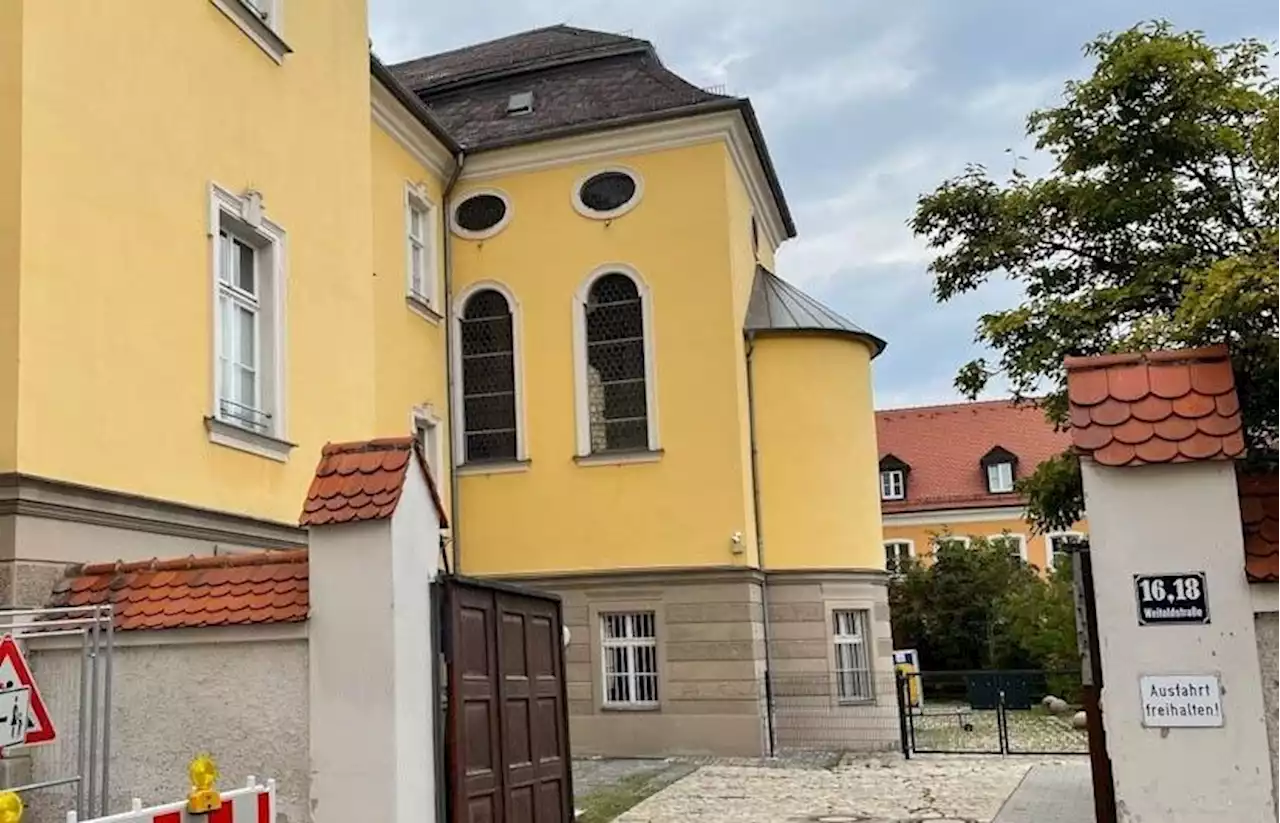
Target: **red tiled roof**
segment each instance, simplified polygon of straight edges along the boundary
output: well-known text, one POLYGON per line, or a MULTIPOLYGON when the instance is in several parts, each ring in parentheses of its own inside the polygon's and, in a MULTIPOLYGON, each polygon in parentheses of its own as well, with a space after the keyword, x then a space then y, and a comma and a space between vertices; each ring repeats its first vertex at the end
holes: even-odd
POLYGON ((989 494, 980 461, 994 446, 1001 446, 1018 457, 1018 477, 1026 476, 1041 462, 1064 451, 1071 443, 1066 433, 1057 431, 1044 417, 1043 410, 1028 401, 1016 405, 1010 400, 1002 400, 877 411, 876 415, 879 456, 893 455, 909 465, 906 501, 882 501, 882 511, 886 513, 992 506, 1023 505, 1021 496, 1010 494, 989 494))
POLYGON ((447 519, 432 477, 412 437, 400 437, 357 442, 325 444, 299 520, 302 526, 311 526, 382 519, 390 517, 399 502, 411 454, 417 460, 425 477, 430 495, 438 513, 441 527, 447 527, 447 519))
POLYGON ((1278 529, 1280 502, 1280 480, 1275 473, 1250 474, 1240 471, 1237 476, 1244 541, 1246 576, 1252 582, 1275 582, 1280 579, 1280 535, 1278 529))
POLYGON ((1073 440, 1076 451, 1107 467, 1232 459, 1243 454, 1245 449, 1239 405, 1226 346, 1208 348, 1066 359, 1073 440))
POLYGON ((73 569, 54 591, 50 606, 114 605, 114 626, 121 630, 191 628, 196 627, 299 622, 307 620, 309 605, 309 587, 307 553, 304 549, 123 563, 90 564, 73 569))

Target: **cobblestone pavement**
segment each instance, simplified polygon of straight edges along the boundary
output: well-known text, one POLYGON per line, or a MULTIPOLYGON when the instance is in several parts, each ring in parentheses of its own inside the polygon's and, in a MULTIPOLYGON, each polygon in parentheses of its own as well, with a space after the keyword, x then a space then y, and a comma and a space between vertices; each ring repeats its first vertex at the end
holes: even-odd
POLYGON ((849 758, 833 769, 707 765, 617 817, 617 823, 895 823, 939 822, 989 823, 1032 766, 1071 764, 1067 758, 948 756, 919 756, 908 761, 893 757, 849 758))

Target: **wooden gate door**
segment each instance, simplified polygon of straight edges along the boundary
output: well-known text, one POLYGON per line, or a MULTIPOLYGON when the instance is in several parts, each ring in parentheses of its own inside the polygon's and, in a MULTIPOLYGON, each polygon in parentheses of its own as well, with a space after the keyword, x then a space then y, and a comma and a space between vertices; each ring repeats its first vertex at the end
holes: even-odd
POLYGON ((569 823, 572 819, 572 797, 560 603, 554 596, 463 578, 449 578, 445 583, 448 680, 450 819, 456 823, 569 823))

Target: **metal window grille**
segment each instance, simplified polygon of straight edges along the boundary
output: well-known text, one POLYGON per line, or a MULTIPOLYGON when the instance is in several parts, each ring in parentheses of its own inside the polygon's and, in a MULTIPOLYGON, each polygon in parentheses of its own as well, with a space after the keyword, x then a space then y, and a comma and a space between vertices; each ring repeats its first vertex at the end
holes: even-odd
POLYGON ((896 500, 903 499, 904 495, 904 473, 900 470, 888 470, 880 473, 882 499, 887 500, 896 500))
POLYGON ((884 543, 886 570, 892 573, 900 571, 911 556, 911 544, 905 541, 892 541, 884 543))
POLYGON ((988 485, 990 493, 1005 493, 1014 491, 1013 465, 1007 462, 991 464, 987 467, 988 485))
POLYGON ((491 288, 474 293, 467 301, 461 321, 461 344, 464 450, 464 462, 514 460, 517 456, 517 436, 513 321, 511 309, 503 295, 491 288))
POLYGON ((836 665, 837 693, 841 701, 868 700, 873 698, 872 680, 867 645, 868 612, 864 610, 835 610, 832 614, 836 665))
POLYGON ((591 287, 585 309, 588 398, 591 446, 593 452, 645 449, 649 447, 648 428, 648 407, 642 298, 634 281, 621 273, 603 275, 591 287))
POLYGON ((655 706, 658 702, 658 674, 655 617, 654 612, 634 612, 630 613, 614 613, 602 615, 602 644, 604 664, 604 703, 611 705, 640 706, 655 706))
POLYGON ((218 319, 220 331, 218 416, 222 419, 259 432, 269 432, 271 425, 271 415, 262 408, 261 361, 261 343, 262 331, 260 294, 262 289, 258 249, 224 230, 219 230, 218 284, 218 319))

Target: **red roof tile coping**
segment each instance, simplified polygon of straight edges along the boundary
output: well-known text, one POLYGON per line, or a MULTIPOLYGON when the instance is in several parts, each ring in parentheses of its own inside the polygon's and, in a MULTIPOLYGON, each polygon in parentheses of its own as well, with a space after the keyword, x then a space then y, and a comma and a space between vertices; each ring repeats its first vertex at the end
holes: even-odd
POLYGON ((391 516, 399 502, 411 457, 416 460, 426 480, 429 494, 438 514, 441 527, 448 527, 447 518, 434 480, 412 436, 325 444, 299 520, 304 527, 383 519, 391 516))
POLYGON ((303 622, 309 614, 309 566, 305 549, 176 559, 92 564, 72 569, 53 591, 50 606, 70 606, 113 605, 114 627, 120 630, 193 628, 199 627, 303 622))
POLYGON ((1241 416, 1228 351, 1224 345, 1204 348, 1066 359, 1072 442, 1076 451, 1102 465, 1113 467, 1229 459, 1241 456, 1245 449, 1241 416))
POLYGON ((1275 582, 1280 580, 1280 513, 1280 480, 1275 473, 1251 474, 1242 469, 1238 473, 1237 477, 1244 542, 1246 576, 1252 582, 1275 582))

